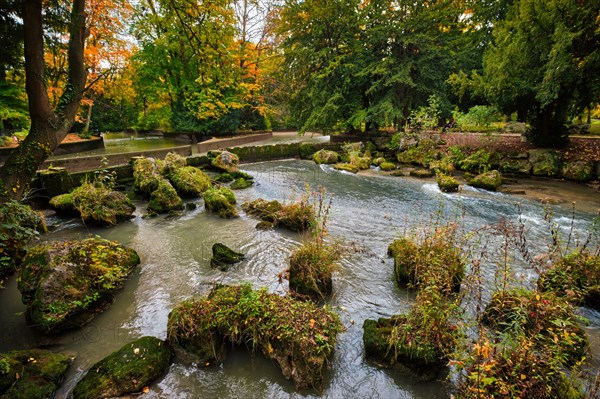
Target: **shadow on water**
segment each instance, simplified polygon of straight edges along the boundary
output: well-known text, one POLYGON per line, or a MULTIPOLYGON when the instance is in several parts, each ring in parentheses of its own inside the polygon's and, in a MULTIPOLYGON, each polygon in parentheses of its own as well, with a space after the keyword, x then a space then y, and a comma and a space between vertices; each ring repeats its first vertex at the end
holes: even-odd
MULTIPOLYGON (((305 161, 289 160, 245 165, 242 169, 256 177, 253 188, 236 192, 238 203, 257 198, 291 200, 300 196, 308 186, 313 190, 321 186, 334 195, 330 218, 330 235, 342 240, 347 250, 334 277, 334 294, 328 304, 340 315, 347 330, 339 336, 323 393, 296 392, 291 382, 285 380, 276 366, 259 354, 252 355, 239 348, 231 349, 224 364, 209 368, 199 368, 176 361, 162 380, 153 385, 145 398, 251 397, 264 398, 314 397, 337 398, 442 398, 447 396, 443 382, 422 383, 398 371, 381 370, 364 361, 361 324, 368 318, 386 317, 409 310, 415 295, 394 285, 392 261, 386 255, 387 247, 392 240, 414 226, 430 223, 430 217, 437 212, 449 218, 460 218, 466 230, 478 230, 484 225, 498 222, 503 217, 513 221, 521 214, 536 252, 542 252, 547 244, 547 227, 543 219, 543 207, 537 202, 508 195, 475 191, 452 195, 441 194, 432 183, 385 176, 376 172, 366 176, 343 173, 305 161)), ((142 263, 110 308, 83 329, 48 339, 37 336, 24 322, 23 310, 14 278, 0 292, 0 322, 2 329, 0 351, 49 344, 56 349, 78 354, 57 397, 64 397, 88 367, 132 339, 146 334, 165 339, 168 313, 176 304, 195 295, 206 294, 215 283, 231 284, 245 282, 276 292, 285 292, 288 286, 279 282, 278 274, 286 268, 290 253, 302 240, 301 235, 280 230, 255 230, 257 220, 244 214, 239 219, 225 220, 206 213, 201 200, 196 200, 199 207, 178 217, 141 218, 146 203, 139 202, 135 219, 112 228, 98 229, 87 228, 77 221, 57 218, 49 221, 56 228, 43 239, 59 240, 85 237, 94 234, 132 246, 140 255, 142 263), (247 254, 247 259, 225 272, 210 268, 211 247, 217 241, 247 254)), ((591 322, 589 330, 594 351, 599 351, 600 314, 584 309, 591 322)), ((575 231, 582 235, 590 228, 594 214, 584 212, 575 212, 575 231)), ((570 225, 570 209, 554 206, 557 223, 565 229, 570 225)), ((531 284, 536 275, 521 262, 516 262, 515 268, 525 284, 531 284)), ((488 284, 493 284, 494 267, 485 269, 488 284)))

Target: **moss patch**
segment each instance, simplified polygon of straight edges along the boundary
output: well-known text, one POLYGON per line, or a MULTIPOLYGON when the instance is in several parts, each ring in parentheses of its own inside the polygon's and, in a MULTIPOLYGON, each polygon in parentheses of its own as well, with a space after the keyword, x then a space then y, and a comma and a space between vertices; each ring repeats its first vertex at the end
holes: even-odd
POLYGON ((224 358, 225 343, 248 344, 253 348, 259 349, 280 367, 285 377, 293 380, 298 388, 311 387, 321 387, 328 357, 333 353, 337 335, 343 328, 337 316, 328 310, 318 307, 311 303, 298 301, 291 298, 268 293, 265 289, 255 291, 249 286, 217 286, 208 296, 181 303, 170 313, 168 325, 168 341, 195 355, 202 364, 219 362, 224 358))
POLYGON ((203 197, 206 209, 211 212, 216 213, 222 218, 231 218, 240 217, 234 205, 236 202, 235 196, 231 190, 225 187, 217 188, 211 187, 203 193, 203 197))
POLYGON ((530 161, 532 165, 532 171, 533 175, 540 176, 558 176, 560 169, 559 159, 559 155, 556 151, 550 150, 536 149, 529 151, 529 155, 530 161))
POLYGON ((358 166, 348 163, 338 163, 333 166, 335 168, 333 169, 345 171, 353 173, 357 173, 359 170, 358 166))
POLYGON ((245 189, 250 187, 254 184, 253 180, 246 180, 245 178, 241 177, 237 179, 230 185, 230 189, 236 190, 245 189))
POLYGON ((26 317, 32 326, 44 333, 53 333, 72 328, 79 327, 87 323, 100 311, 111 303, 114 292, 122 287, 126 279, 140 261, 136 252, 117 243, 97 238, 92 238, 81 241, 66 241, 37 246, 29 250, 24 260, 18 283, 18 288, 22 295, 22 299, 27 308, 26 317))
POLYGON ((230 173, 238 171, 239 163, 239 157, 235 154, 228 151, 214 151, 209 152, 209 158, 211 158, 211 155, 215 157, 211 160, 211 165, 215 168, 222 171, 230 173))
POLYGON ((243 260, 245 254, 234 251, 228 247, 221 243, 215 243, 212 247, 212 257, 210 263, 212 268, 218 268, 223 271, 227 270, 229 265, 234 264, 243 260))
POLYGON ((396 169, 396 165, 394 163, 390 162, 382 162, 379 166, 381 171, 391 171, 396 169))
POLYGON ((125 395, 142 392, 143 388, 147 386, 167 371, 170 364, 172 349, 163 341, 154 337, 142 337, 131 343, 127 344, 92 366, 86 375, 76 386, 73 393, 75 399, 90 399, 119 397, 125 395))
POLYGON ((448 193, 453 192, 457 192, 459 189, 459 184, 457 180, 453 177, 442 173, 438 173, 436 179, 438 186, 442 192, 448 193))
POLYGON ((258 199, 242 204, 242 208, 247 214, 259 217, 263 221, 270 223, 274 226, 283 227, 293 231, 300 232, 309 230, 315 222, 314 207, 304 198, 299 201, 287 204, 282 204, 278 201, 267 201, 263 199, 258 199))
POLYGON ((8 399, 44 399, 52 397, 59 385, 71 362, 67 356, 60 354, 56 354, 46 350, 36 349, 16 351, 0 354, 0 397, 8 399))
POLYGON ((324 148, 313 154, 313 160, 318 164, 334 164, 338 162, 339 162, 340 157, 338 153, 334 151, 325 150, 324 148))
POLYGON ((471 186, 481 188, 492 191, 497 191, 502 184, 502 177, 499 171, 495 170, 492 170, 478 175, 468 182, 471 186))
POLYGON ((184 207, 182 199, 178 195, 174 187, 166 179, 162 179, 159 183, 157 189, 152 192, 147 208, 148 212, 159 214, 177 210, 182 210, 184 207))
POLYGON ((592 162, 580 161, 568 161, 563 164, 561 170, 561 176, 569 180, 580 182, 584 182, 592 180, 594 177, 594 166, 592 162))
POLYGON ((429 178, 434 176, 434 171, 429 169, 414 169, 416 170, 411 170, 409 173, 410 176, 420 178, 429 178))
POLYGON ((198 197, 211 186, 211 181, 209 176, 199 169, 192 166, 184 166, 174 170, 169 176, 169 179, 178 194, 185 197, 198 197))
POLYGON ((137 190, 142 193, 148 196, 157 189, 162 178, 159 171, 159 167, 155 159, 149 158, 137 158, 134 162, 133 169, 134 183, 137 190))

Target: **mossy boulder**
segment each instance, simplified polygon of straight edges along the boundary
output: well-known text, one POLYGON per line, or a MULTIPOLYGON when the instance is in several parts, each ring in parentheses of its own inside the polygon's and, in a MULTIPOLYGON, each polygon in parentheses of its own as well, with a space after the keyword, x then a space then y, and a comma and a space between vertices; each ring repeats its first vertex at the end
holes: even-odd
POLYGON ((148 212, 158 214, 171 212, 172 211, 183 210, 184 207, 182 199, 178 196, 177 192, 170 182, 165 179, 161 179, 157 188, 157 189, 152 192, 147 208, 148 212))
POLYGON ((90 238, 85 240, 58 242, 36 246, 30 249, 23 261, 18 282, 18 288, 21 293, 23 303, 27 306, 26 318, 33 327, 44 333, 53 333, 82 326, 110 304, 116 291, 121 288, 140 260, 136 252, 115 242, 97 238, 90 238))
POLYGON ((409 238, 401 238, 392 242, 388 249, 388 255, 392 256, 394 260, 395 275, 399 285, 417 288, 427 285, 435 285, 442 293, 446 294, 459 291, 465 272, 465 266, 460 249, 453 241, 451 227, 441 227, 436 230, 436 234, 419 242, 409 238))
POLYGON ((306 297, 316 302, 318 302, 328 297, 332 292, 332 275, 335 268, 335 262, 339 259, 340 255, 339 248, 334 245, 325 244, 322 240, 317 237, 306 242, 292 253, 290 260, 289 277, 289 286, 291 291, 306 297))
POLYGON ((179 195, 186 197, 198 197, 211 186, 211 180, 209 176, 198 168, 191 166, 184 166, 176 168, 169 176, 169 180, 179 195))
POLYGON ((579 182, 584 182, 592 180, 594 177, 594 167, 593 162, 583 161, 567 161, 562 165, 561 172, 561 176, 566 179, 579 182))
POLYGON ((372 165, 377 166, 381 165, 382 163, 387 162, 385 158, 383 157, 377 157, 372 159, 372 165))
POLYGON ((306 201, 302 199, 296 202, 287 204, 282 204, 275 200, 271 201, 267 201, 263 199, 258 199, 242 204, 242 208, 247 214, 259 217, 262 221, 271 223, 273 227, 277 226, 284 227, 293 231, 300 232, 309 230, 315 221, 314 207, 306 201))
POLYGON ((337 335, 343 328, 337 315, 310 302, 299 301, 289 297, 269 293, 264 289, 255 291, 248 285, 242 286, 218 286, 206 297, 202 297, 181 303, 170 313, 168 323, 168 340, 179 350, 183 350, 194 357, 202 365, 220 363, 224 358, 227 344, 246 344, 249 348, 258 349, 268 358, 274 361, 281 369, 284 376, 294 381, 298 389, 310 387, 322 388, 323 372, 334 349, 337 335))
POLYGON ((241 177, 232 182, 231 186, 230 184, 230 188, 234 190, 238 190, 245 189, 250 187, 254 184, 253 180, 246 180, 245 178, 241 177))
POLYGON ((160 173, 164 176, 168 176, 173 173, 177 170, 186 167, 187 163, 186 158, 178 154, 173 152, 169 152, 165 157, 163 161, 160 166, 160 173))
POLYGON ((64 194, 54 197, 50 200, 50 204, 57 212, 65 214, 76 214, 80 216, 84 222, 102 225, 114 225, 120 222, 131 218, 136 208, 132 201, 123 193, 116 191, 101 183, 86 181, 72 192, 68 194, 64 194))
POLYGON ((434 171, 430 169, 414 169, 409 172, 409 175, 413 177, 422 178, 430 178, 434 176, 434 171))
POLYGON ((481 319, 482 323, 500 334, 511 334, 516 337, 523 334, 528 337, 532 337, 538 350, 548 350, 561 355, 566 364, 573 364, 578 361, 584 356, 589 345, 585 331, 580 327, 578 317, 574 314, 572 306, 565 300, 549 292, 545 293, 523 289, 514 289, 506 291, 496 292, 482 314, 481 319))
POLYGON ((340 158, 339 154, 336 152, 322 149, 316 152, 315 152, 313 156, 313 160, 318 164, 334 164, 338 162, 339 162, 340 158))
POLYGON ((221 151, 211 160, 211 165, 217 169, 221 170, 228 173, 237 172, 239 167, 239 157, 235 154, 228 151, 221 151))
POLYGON ((368 170, 370 167, 371 161, 371 157, 365 154, 362 154, 358 152, 350 152, 348 155, 349 162, 350 164, 355 166, 360 170, 368 170))
POLYGON ((365 148, 363 142, 354 142, 352 143, 346 143, 342 145, 342 151, 347 154, 354 152, 361 153, 365 148))
POLYGON ((234 181, 234 178, 231 174, 227 173, 222 173, 214 179, 216 182, 221 183, 228 183, 234 181))
POLYGON ((389 162, 385 161, 387 162, 382 162, 379 166, 380 170, 385 171, 392 171, 396 169, 396 164, 391 162, 389 162))
POLYGON ((533 168, 529 160, 525 159, 521 159, 505 158, 500 163, 499 168, 502 173, 510 173, 527 175, 531 174, 532 168, 533 168))
POLYGON ((499 171, 495 170, 492 170, 478 175, 469 181, 469 184, 474 187, 482 188, 491 191, 497 191, 502 184, 502 177, 499 171))
POLYGON ((586 251, 577 251, 553 263, 551 267, 540 275, 538 282, 538 286, 541 291, 548 292, 552 292, 561 297, 576 305, 583 305, 600 311, 600 256, 586 251))
POLYGON ((540 176, 549 176, 551 177, 558 176, 560 170, 559 153, 553 150, 535 149, 529 151, 529 158, 532 165, 532 171, 533 175, 540 176))
POLYGON ((348 163, 338 163, 333 166, 336 170, 346 171, 352 173, 357 173, 359 170, 358 166, 348 163))
POLYGON ((157 338, 146 336, 124 346, 103 359, 92 366, 84 377, 76 386, 73 392, 74 399, 97 399, 118 397, 142 392, 144 387, 149 385, 166 372, 171 362, 172 350, 167 343, 157 338))
POLYGON ((438 173, 436 179, 438 186, 441 191, 446 193, 455 192, 459 191, 459 182, 453 177, 442 173, 438 173))
POLYGON ((152 158, 136 158, 133 165, 133 169, 134 183, 136 190, 148 196, 150 196, 152 192, 156 190, 163 179, 160 173, 156 160, 152 158))
POLYGON ((210 212, 217 213, 222 218, 233 218, 240 217, 234 205, 236 201, 234 193, 229 189, 225 187, 217 188, 211 187, 203 193, 203 197, 206 209, 210 212))
POLYGON ((0 287, 2 286, 4 279, 13 273, 20 264, 23 257, 26 254, 25 247, 31 239, 47 231, 44 217, 30 207, 19 202, 12 200, 0 204, 0 287))
POLYGON ((227 270, 228 266, 239 262, 243 260, 245 256, 243 253, 238 252, 234 251, 225 245, 221 243, 215 243, 212 247, 212 256, 210 264, 212 268, 218 268, 223 271, 227 270))
POLYGON ((58 387, 71 362, 70 358, 62 354, 56 354, 46 350, 38 349, 15 351, 0 354, 0 399, 44 399, 51 398, 58 387))

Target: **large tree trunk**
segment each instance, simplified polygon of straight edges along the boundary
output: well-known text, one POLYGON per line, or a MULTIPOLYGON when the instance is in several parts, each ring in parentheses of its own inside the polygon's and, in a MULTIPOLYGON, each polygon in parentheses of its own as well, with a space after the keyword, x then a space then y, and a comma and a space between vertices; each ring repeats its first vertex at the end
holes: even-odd
POLYGON ((22 7, 24 31, 26 86, 31 122, 30 132, 18 148, 14 150, 9 158, 0 170, 2 182, 0 201, 11 199, 18 199, 22 197, 28 185, 35 175, 38 168, 57 147, 67 134, 73 124, 78 109, 86 79, 86 72, 84 66, 84 45, 87 34, 85 26, 85 0, 73 0, 70 27, 70 36, 68 54, 69 65, 67 85, 55 111, 50 105, 44 77, 44 56, 42 10, 42 0, 23 0, 22 7))

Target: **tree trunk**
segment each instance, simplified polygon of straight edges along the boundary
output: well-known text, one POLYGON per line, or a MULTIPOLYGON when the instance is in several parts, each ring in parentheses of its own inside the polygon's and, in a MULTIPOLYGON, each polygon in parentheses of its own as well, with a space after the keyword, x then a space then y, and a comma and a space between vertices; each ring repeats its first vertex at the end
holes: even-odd
POLYGON ((31 125, 29 133, 19 147, 15 149, 0 170, 0 177, 2 181, 0 200, 17 199, 22 197, 28 185, 35 175, 38 168, 57 147, 67 134, 73 124, 78 109, 86 79, 86 72, 84 66, 84 45, 87 34, 85 26, 85 0, 73 0, 73 5, 70 24, 70 34, 68 54, 69 65, 67 85, 55 111, 51 108, 44 78, 44 55, 42 13, 42 0, 24 0, 22 8, 24 31, 26 90, 28 98, 31 125))
POLYGON ((94 96, 90 96, 90 102, 87 110, 87 114, 84 128, 83 129, 82 133, 87 135, 89 132, 90 125, 91 123, 92 111, 94 104, 95 100, 94 96))

